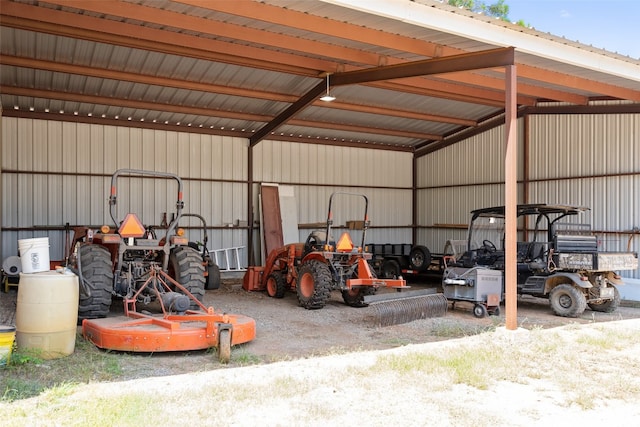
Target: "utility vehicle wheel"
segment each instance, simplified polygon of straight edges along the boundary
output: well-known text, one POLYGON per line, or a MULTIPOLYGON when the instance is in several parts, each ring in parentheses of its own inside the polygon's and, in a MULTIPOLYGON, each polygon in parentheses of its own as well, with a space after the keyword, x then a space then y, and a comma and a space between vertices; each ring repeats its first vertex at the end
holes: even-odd
POLYGON ((619 293, 616 287, 612 285, 608 285, 614 289, 614 297, 612 300, 608 300, 604 302, 599 304, 591 303, 588 304, 591 310, 595 311, 608 313, 612 312, 616 310, 620 304, 621 298, 619 293))
POLYGON ((78 311, 78 322, 81 323, 83 319, 105 318, 109 312, 112 299, 113 281, 113 273, 110 253, 105 247, 94 244, 85 244, 78 247, 78 255, 77 265, 74 271, 82 282, 80 285, 80 293, 78 311))
POLYGON ((219 289, 221 282, 221 277, 220 270, 217 264, 213 260, 209 258, 207 261, 206 269, 208 273, 205 280, 205 290, 212 290, 219 289))
MULTIPOLYGON (((197 251, 190 247, 186 246, 180 246, 175 248, 171 251, 169 263, 169 275, 189 291, 198 301, 202 302, 205 292, 205 284, 204 267, 202 264, 202 257, 197 251)), ((191 309, 200 309, 195 301, 191 300, 191 309)), ((177 288, 176 292, 181 292, 177 288)))
POLYGON ((500 307, 496 307, 491 311, 488 313, 492 316, 499 316, 501 311, 500 312, 500 307))
POLYGON ((431 256, 430 252, 428 248, 424 246, 416 246, 411 249, 410 254, 410 263, 411 267, 419 272, 423 272, 427 269, 431 262, 431 256))
POLYGON ((473 308, 473 315, 478 318, 482 318, 486 317, 487 313, 487 308, 482 304, 475 304, 473 308))
POLYGON ((231 335, 229 329, 220 330, 218 338, 218 356, 219 362, 225 364, 229 363, 231 356, 231 335))
POLYGON ((306 309, 318 309, 323 308, 330 294, 332 279, 331 273, 328 265, 322 262, 315 260, 311 260, 302 264, 298 273, 298 279, 296 288, 299 304, 306 309))
POLYGON ((270 297, 279 298, 283 298, 285 294, 286 288, 286 284, 285 279, 281 271, 273 271, 269 276, 266 283, 267 293, 270 297))
POLYGON ((369 305, 364 302, 364 297, 368 295, 374 295, 378 289, 371 286, 361 286, 363 287, 354 288, 347 290, 342 291, 342 295, 345 303, 350 306, 355 307, 365 307, 369 305))
POLYGON ((579 289, 569 284, 562 284, 555 287, 550 293, 549 298, 551 307, 556 315, 564 317, 579 317, 584 311, 587 305, 585 296, 579 289))
POLYGON ((401 269, 399 263, 395 260, 390 259, 384 261, 382 265, 381 274, 382 278, 389 279, 393 279, 398 278, 401 274, 401 269))

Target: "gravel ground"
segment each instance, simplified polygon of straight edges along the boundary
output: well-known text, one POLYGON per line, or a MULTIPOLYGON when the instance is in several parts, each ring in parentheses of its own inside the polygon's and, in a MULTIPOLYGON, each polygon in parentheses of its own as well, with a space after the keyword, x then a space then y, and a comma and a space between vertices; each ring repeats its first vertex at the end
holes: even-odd
MULTIPOLYGON (((233 348, 231 364, 238 355, 255 363, 263 363, 354 351, 388 349, 411 344, 427 343, 472 335, 504 325, 504 305, 499 316, 490 316, 480 319, 473 316, 471 303, 459 302, 451 309, 451 303, 445 316, 424 319, 386 327, 377 327, 373 321, 376 316, 372 307, 355 308, 345 305, 339 292, 333 292, 331 298, 322 310, 306 310, 298 306, 297 299, 294 293, 287 293, 283 299, 273 299, 261 292, 245 292, 241 286, 241 278, 226 278, 220 289, 206 292, 204 303, 219 312, 236 313, 255 318, 257 327, 256 340, 233 348)), ((588 310, 579 318, 573 319, 554 316, 546 300, 523 296, 518 303, 518 326, 524 328, 550 328, 568 324, 586 324, 640 318, 640 309, 633 306, 623 306, 613 313, 599 313, 588 310)), ((140 358, 140 367, 129 366, 131 377, 178 374, 210 368, 216 364, 209 352, 195 351, 187 354, 166 353, 140 358)), ((14 324, 17 290, 14 286, 8 293, 0 292, 0 324, 14 324)), ((412 289, 432 289, 438 284, 427 281, 412 281, 412 289)), ((112 308, 112 315, 121 315, 121 302, 115 299, 112 308)))

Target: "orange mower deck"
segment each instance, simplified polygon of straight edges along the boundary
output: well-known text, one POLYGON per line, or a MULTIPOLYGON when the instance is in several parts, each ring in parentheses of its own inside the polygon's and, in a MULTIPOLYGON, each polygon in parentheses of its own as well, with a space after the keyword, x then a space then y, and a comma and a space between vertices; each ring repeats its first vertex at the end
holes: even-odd
POLYGON ((84 319, 82 323, 82 332, 84 337, 98 347, 104 349, 131 352, 161 352, 199 350, 217 347, 219 360, 224 364, 230 360, 231 346, 245 343, 254 339, 256 335, 256 324, 253 318, 238 314, 216 313, 212 307, 207 308, 186 289, 158 268, 151 270, 149 278, 133 297, 124 300, 124 316, 95 319, 84 319), (172 312, 162 300, 162 295, 157 289, 162 287, 168 292, 170 288, 167 281, 199 306, 200 310, 186 310, 180 313, 172 312), (163 312, 155 315, 136 312, 136 302, 143 289, 152 284, 163 312))
POLYGON ((161 352, 197 350, 220 346, 220 331, 228 330, 230 334, 230 342, 231 346, 245 343, 254 340, 256 333, 255 320, 244 315, 226 314, 212 314, 194 311, 189 311, 183 315, 149 315, 138 313, 130 313, 129 317, 125 316, 97 319, 85 319, 82 324, 82 330, 83 336, 99 348, 113 350, 133 352, 161 352))

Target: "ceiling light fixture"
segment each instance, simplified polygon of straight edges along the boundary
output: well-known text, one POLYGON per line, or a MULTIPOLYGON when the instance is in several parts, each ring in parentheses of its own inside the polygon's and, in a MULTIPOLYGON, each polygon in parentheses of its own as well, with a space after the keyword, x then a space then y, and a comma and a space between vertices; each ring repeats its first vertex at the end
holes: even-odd
POLYGON ((330 95, 329 86, 330 88, 329 79, 330 74, 328 73, 327 72, 326 81, 326 94, 323 96, 319 98, 321 100, 325 102, 331 102, 335 100, 336 99, 335 97, 330 95))

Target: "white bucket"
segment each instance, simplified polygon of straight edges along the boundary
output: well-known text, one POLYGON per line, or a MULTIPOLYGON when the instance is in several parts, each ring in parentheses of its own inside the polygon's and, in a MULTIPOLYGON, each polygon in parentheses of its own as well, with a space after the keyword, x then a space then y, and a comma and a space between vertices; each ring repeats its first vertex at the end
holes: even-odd
POLYGON ((23 273, 34 273, 48 271, 50 270, 49 245, 49 241, 48 236, 44 238, 37 238, 18 240, 18 244, 20 255, 22 270, 23 273))

